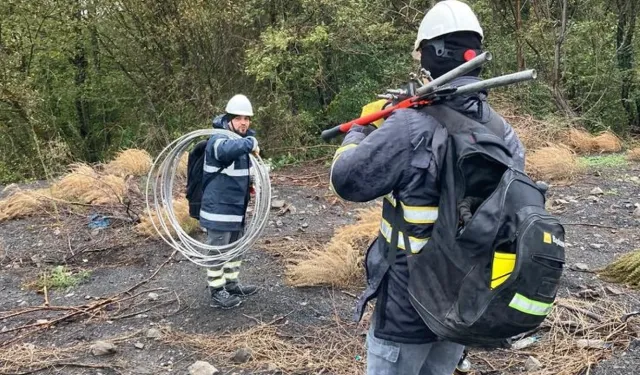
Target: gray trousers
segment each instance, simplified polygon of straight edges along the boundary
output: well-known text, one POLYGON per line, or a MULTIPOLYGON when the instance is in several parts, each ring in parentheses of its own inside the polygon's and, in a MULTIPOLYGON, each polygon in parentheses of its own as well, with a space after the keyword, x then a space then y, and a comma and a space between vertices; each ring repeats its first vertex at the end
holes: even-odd
POLYGON ((424 344, 414 344, 400 343, 377 338, 372 334, 375 323, 373 317, 366 341, 367 349, 367 375, 452 375, 454 372, 465 347, 458 344, 446 341, 441 341, 424 344))
MULTIPOLYGON (((240 258, 235 258, 225 263, 214 267, 207 268, 207 282, 209 287, 213 289, 221 289, 227 284, 237 283, 241 264, 242 263, 240 258)), ((242 235, 242 231, 234 232, 224 232, 211 230, 207 230, 207 239, 206 243, 209 245, 220 246, 229 244, 238 240, 242 235)), ((211 250, 210 252, 220 253, 217 251, 211 250)))

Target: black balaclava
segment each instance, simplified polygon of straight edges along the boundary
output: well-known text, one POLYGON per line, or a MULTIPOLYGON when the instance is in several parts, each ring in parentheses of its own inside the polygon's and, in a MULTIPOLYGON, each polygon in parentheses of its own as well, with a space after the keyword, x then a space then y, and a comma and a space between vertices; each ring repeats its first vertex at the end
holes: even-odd
MULTIPOLYGON (((482 43, 481 38, 477 33, 464 31, 447 34, 441 37, 429 41, 425 40, 420 44, 421 52, 421 66, 430 72, 433 78, 437 78, 482 53, 482 43)), ((468 76, 479 76, 482 68, 478 68, 466 74, 468 76)))

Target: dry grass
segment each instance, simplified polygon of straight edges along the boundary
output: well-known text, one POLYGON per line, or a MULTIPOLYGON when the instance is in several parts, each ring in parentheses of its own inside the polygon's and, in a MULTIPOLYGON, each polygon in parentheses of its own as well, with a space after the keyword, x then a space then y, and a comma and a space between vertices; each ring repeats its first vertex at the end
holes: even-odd
POLYGON ((608 152, 618 152, 622 150, 622 140, 610 131, 603 132, 596 136, 594 136, 584 130, 583 130, 573 128, 566 132, 563 136, 567 145, 571 146, 576 152, 585 154, 599 152, 599 153, 608 152))
POLYGON ((601 152, 620 152, 622 149, 622 143, 621 139, 611 132, 606 131, 593 138, 595 139, 593 140, 594 146, 594 151, 601 152))
POLYGON ((326 285, 346 287, 361 284, 361 278, 363 270, 362 262, 366 248, 378 233, 381 215, 381 207, 374 207, 359 211, 358 222, 338 229, 330 242, 322 248, 302 251, 297 254, 287 268, 288 283, 295 286, 305 286, 326 285))
POLYGON ((180 177, 186 178, 188 173, 188 152, 185 152, 181 157, 178 166, 177 165, 176 175, 180 177))
POLYGON ((49 189, 29 190, 25 191, 16 187, 8 197, 0 201, 0 221, 9 220, 33 215, 39 213, 50 205, 51 195, 49 189))
POLYGON ((602 278, 608 281, 627 285, 633 288, 640 288, 640 251, 634 251, 620 257, 602 269, 599 274, 602 278))
POLYGON ((498 99, 496 106, 496 110, 512 125, 519 138, 527 150, 531 150, 546 146, 557 141, 567 129, 569 124, 566 120, 561 118, 544 120, 537 119, 530 115, 526 114, 520 114, 516 108, 507 101, 498 99))
POLYGON ((54 197, 68 201, 99 205, 114 204, 121 202, 126 192, 127 187, 124 178, 113 175, 106 175, 100 174, 86 164, 75 164, 71 166, 71 171, 60 180, 52 185, 51 189, 54 197))
POLYGON ((543 367, 536 371, 526 372, 533 375, 568 375, 583 374, 599 362, 612 356, 613 352, 626 349, 636 334, 638 320, 635 316, 628 319, 622 306, 612 301, 602 301, 590 302, 579 300, 558 299, 553 310, 539 332, 534 334, 539 340, 531 346, 520 350, 482 352, 473 354, 478 363, 485 362, 500 373, 513 373, 523 366, 530 355, 541 361, 543 367), (592 344, 601 343, 601 348, 582 347, 586 339, 592 344))
MULTIPOLYGON (((50 369, 51 373, 68 373, 70 367, 89 368, 101 368, 115 370, 108 365, 103 365, 87 363, 83 364, 84 361, 78 361, 78 357, 85 357, 92 343, 83 343, 76 345, 63 347, 37 346, 31 343, 23 343, 21 344, 14 344, 8 347, 4 347, 0 352, 0 374, 31 374, 50 369)), ((139 335, 139 331, 135 333, 120 337, 112 338, 105 341, 115 344, 129 341, 135 336, 139 335)))
POLYGON ((274 367, 286 374, 318 374, 323 373, 341 375, 357 375, 364 374, 366 351, 363 338, 356 334, 354 325, 343 324, 337 321, 329 326, 313 327, 307 325, 296 330, 305 334, 291 335, 279 332, 278 327, 272 324, 260 324, 244 331, 224 335, 216 334, 209 335, 186 333, 172 333, 163 339, 169 344, 179 345, 194 349, 213 358, 212 362, 222 364, 228 361, 240 347, 249 349, 252 355, 251 360, 239 366, 256 371, 270 367, 274 367))
MULTIPOLYGON (((188 234, 195 232, 199 227, 198 221, 190 217, 189 212, 189 204, 187 198, 174 198, 173 203, 174 212, 177 220, 184 231, 188 234)), ((135 226, 135 231, 141 235, 153 238, 160 238, 160 237, 153 225, 154 222, 158 229, 162 227, 155 211, 152 211, 150 217, 148 213, 140 217, 140 223, 135 226)), ((163 216, 165 221, 168 221, 168 216, 167 211, 163 209, 163 216)), ((169 225, 170 232, 172 235, 176 235, 176 233, 172 226, 169 225)))
POLYGON ((563 138, 567 145, 568 145, 574 150, 579 153, 589 153, 593 151, 595 146, 594 141, 594 137, 589 133, 583 130, 573 128, 564 133, 563 138))
POLYGON ((128 149, 118 153, 115 159, 104 166, 105 173, 122 177, 125 177, 129 175, 138 176, 147 175, 152 164, 152 159, 150 155, 146 150, 138 149, 128 149))
POLYGON ((565 182, 570 181, 580 172, 581 168, 578 162, 578 158, 574 152, 562 145, 554 145, 531 151, 527 154, 526 163, 526 171, 532 176, 537 179, 541 179, 558 182, 565 182))
POLYGON ((636 147, 629 150, 628 149, 627 155, 627 159, 631 161, 640 161, 640 147, 636 147))
POLYGON ((29 216, 40 213, 48 208, 54 201, 62 205, 70 203, 77 203, 93 205, 112 205, 119 204, 127 194, 127 184, 123 177, 100 174, 91 167, 85 164, 72 164, 69 172, 58 181, 53 183, 50 188, 34 190, 22 190, 18 188, 11 188, 9 196, 0 201, 0 221, 29 216))

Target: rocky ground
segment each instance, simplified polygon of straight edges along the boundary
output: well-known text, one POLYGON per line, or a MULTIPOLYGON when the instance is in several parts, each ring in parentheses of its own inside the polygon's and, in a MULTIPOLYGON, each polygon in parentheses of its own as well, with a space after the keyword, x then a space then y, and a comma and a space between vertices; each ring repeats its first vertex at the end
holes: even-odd
MULTIPOLYGON (((260 285, 260 292, 246 299, 236 310, 215 310, 210 307, 205 286, 204 271, 171 250, 164 242, 143 238, 132 232, 130 223, 116 218, 104 229, 89 228, 89 211, 61 214, 47 213, 36 217, 0 222, 0 374, 48 373, 53 374, 187 374, 195 361, 207 361, 225 374, 330 373, 358 374, 364 371, 365 352, 362 334, 367 327, 354 325, 349 322, 355 298, 362 288, 294 288, 286 283, 287 252, 270 251, 272 244, 313 240, 327 242, 336 228, 354 221, 354 210, 364 205, 339 202, 330 193, 326 184, 327 170, 322 165, 278 171, 273 178, 274 198, 296 208, 286 212, 274 207, 265 235, 246 256, 241 275, 243 281, 260 285), (59 265, 80 274, 85 271, 86 278, 76 285, 44 291, 33 284, 42 274, 59 265), (244 358, 243 347, 251 349, 251 358, 244 358)), ((640 215, 640 164, 595 166, 571 184, 552 186, 549 195, 550 209, 561 217, 567 228, 567 268, 563 278, 562 297, 583 300, 598 304, 622 304, 627 312, 640 309, 639 294, 623 286, 603 282, 594 271, 636 248, 640 215)), ((617 375, 633 373, 640 364, 640 351, 633 342, 628 350, 604 354, 609 358, 590 369, 590 374, 617 375)), ((505 354, 472 351, 471 361, 477 374, 517 374, 528 371, 519 364, 504 367, 495 359, 505 354)))

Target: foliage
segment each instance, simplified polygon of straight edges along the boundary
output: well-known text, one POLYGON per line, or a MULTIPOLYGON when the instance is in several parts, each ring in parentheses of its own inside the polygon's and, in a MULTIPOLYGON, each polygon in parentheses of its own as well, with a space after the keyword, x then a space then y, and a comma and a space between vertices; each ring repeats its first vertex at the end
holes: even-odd
POLYGON ((50 289, 55 288, 63 289, 75 286, 87 280, 90 276, 90 272, 86 270, 82 270, 75 272, 66 269, 65 266, 56 266, 51 271, 47 271, 40 275, 37 281, 35 281, 33 286, 39 289, 46 287, 50 289))
MULTIPOLYGON (((276 160, 311 158, 298 152, 319 142, 319 131, 358 116, 361 107, 386 88, 400 86, 419 66, 410 54, 417 29, 425 10, 435 1, 419 0, 278 0, 235 2, 210 2, 202 0, 168 0, 160 2, 136 0, 37 1, 7 0, 0 2, 0 128, 0 182, 47 177, 62 171, 61 167, 71 162, 97 162, 110 159, 121 150, 136 147, 155 153, 184 132, 210 126, 212 116, 222 111, 228 98, 239 91, 249 96, 255 105, 255 124, 264 154, 276 160)), ((495 55, 482 74, 487 77, 532 67, 540 73, 537 82, 499 90, 522 114, 545 118, 570 116, 593 133, 610 129, 623 136, 640 126, 640 93, 635 55, 640 43, 635 37, 637 6, 633 0, 553 0, 545 2, 510 0, 467 0, 478 13, 485 31, 485 47, 495 55), (563 6, 568 16, 563 30, 563 6)))

